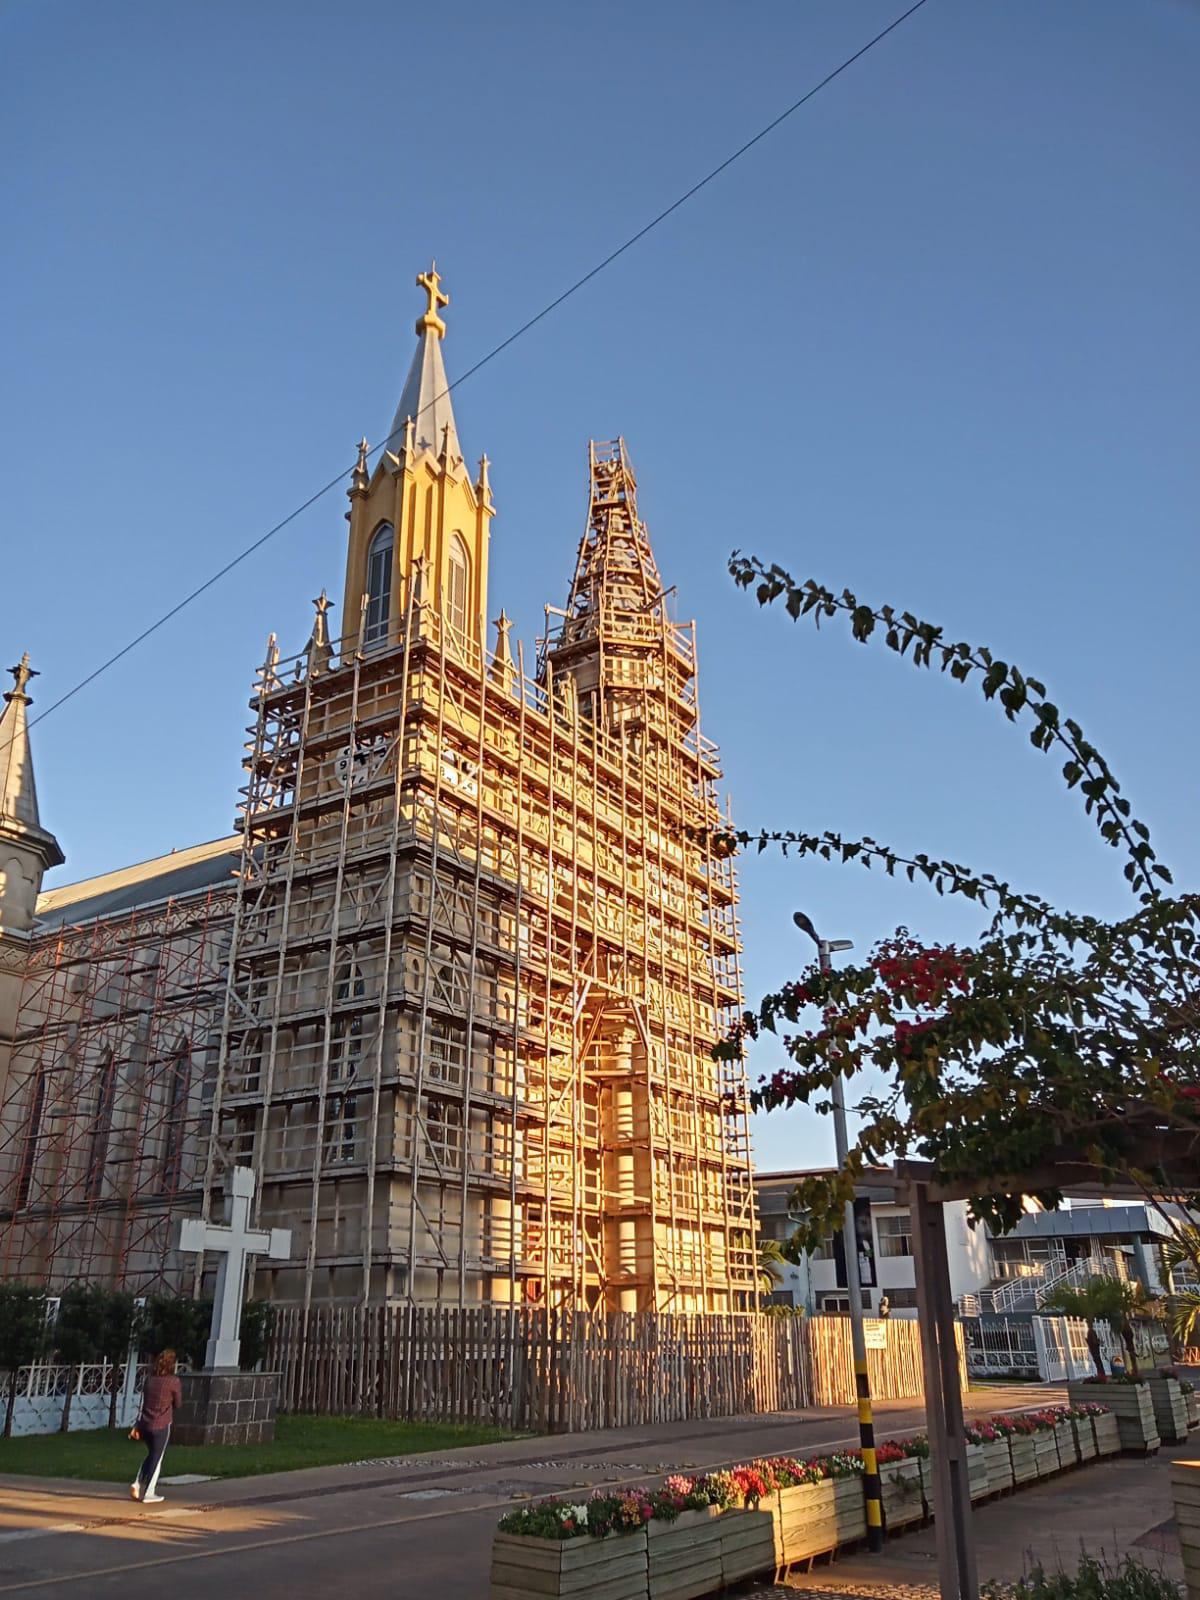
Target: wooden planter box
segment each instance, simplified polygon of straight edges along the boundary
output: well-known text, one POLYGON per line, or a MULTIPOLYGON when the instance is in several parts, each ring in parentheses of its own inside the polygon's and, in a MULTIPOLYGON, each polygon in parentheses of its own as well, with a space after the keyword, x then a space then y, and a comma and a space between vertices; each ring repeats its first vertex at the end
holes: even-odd
POLYGON ((1121 1446, 1117 1420, 1109 1411, 1101 1414, 1090 1416, 1089 1420, 1092 1426, 1096 1444, 1097 1456, 1102 1457, 1120 1452, 1121 1446))
POLYGON ((989 1495, 1012 1489, 1014 1481, 1011 1455, 1008 1438, 1002 1437, 982 1445, 987 1468, 989 1495))
POLYGON ((1035 1435, 1013 1434, 1009 1440, 1013 1480, 1015 1487, 1036 1480, 1039 1475, 1035 1451, 1035 1435))
POLYGON ((921 1463, 917 1457, 902 1460, 883 1464, 880 1469, 882 1508, 886 1528, 891 1531, 915 1522, 922 1522, 926 1516, 920 1469, 921 1463))
MULTIPOLYGON (((782 1573, 794 1565, 834 1551, 840 1546, 864 1538, 866 1533, 865 1505, 861 1478, 856 1477, 782 1489, 773 1496, 774 1554, 776 1573, 782 1573)), ((914 1502, 923 1509, 919 1488, 914 1502)))
POLYGON ((1196 1391, 1184 1391, 1184 1400, 1189 1428, 1197 1426, 1200 1422, 1200 1405, 1198 1405, 1196 1391))
POLYGON ((1068 1390, 1071 1401, 1098 1401, 1108 1407, 1117 1422, 1122 1451, 1143 1454, 1157 1452, 1161 1442, 1157 1429, 1149 1383, 1143 1382, 1087 1386, 1070 1385, 1068 1390))
POLYGON ((1157 1431, 1161 1439, 1169 1444, 1186 1440, 1188 1429, 1188 1419, 1183 1392, 1178 1382, 1174 1378, 1156 1377, 1148 1380, 1146 1387, 1150 1390, 1157 1431))
POLYGON ((990 1492, 986 1453, 983 1445, 968 1443, 966 1447, 970 1499, 973 1503, 986 1498, 990 1492))
POLYGON ((1060 1463, 1054 1429, 1039 1429, 1032 1437, 1034 1445, 1034 1454, 1038 1478, 1044 1478, 1059 1473, 1060 1463))
POLYGON ((1071 1419, 1075 1434, 1075 1441, 1078 1457, 1081 1463, 1096 1459, 1098 1452, 1095 1431, 1093 1427, 1093 1418, 1085 1416, 1071 1419))
POLYGON ((1200 1600, 1200 1462, 1177 1460, 1171 1465, 1171 1478, 1177 1530, 1189 1600, 1200 1600))
POLYGON ((490 1600, 545 1600, 549 1597, 573 1596, 580 1600, 593 1595, 608 1600, 646 1600, 648 1579, 647 1534, 645 1528, 627 1533, 613 1533, 600 1538, 584 1536, 563 1540, 551 1540, 497 1532, 493 1540, 490 1600))
POLYGON ((774 1506, 775 1493, 764 1496, 760 1506, 725 1511, 718 1519, 720 1564, 720 1583, 724 1586, 760 1573, 772 1573, 776 1567, 776 1518, 774 1506))
POLYGON ((1061 1470, 1066 1470, 1076 1467, 1080 1461, 1075 1432, 1072 1421, 1068 1419, 1056 1425, 1054 1432, 1061 1470))
POLYGON ((648 1593, 651 1600, 692 1600, 696 1597, 706 1596, 720 1588, 722 1582, 721 1527, 722 1516, 716 1506, 702 1510, 684 1511, 675 1522, 652 1521, 647 1524, 648 1556, 648 1593))

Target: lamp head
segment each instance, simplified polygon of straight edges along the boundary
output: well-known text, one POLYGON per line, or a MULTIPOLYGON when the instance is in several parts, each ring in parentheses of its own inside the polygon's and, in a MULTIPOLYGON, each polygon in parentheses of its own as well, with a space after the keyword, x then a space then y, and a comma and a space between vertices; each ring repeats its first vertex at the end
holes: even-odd
POLYGON ((808 936, 814 943, 819 945, 820 941, 811 919, 803 911, 795 911, 793 915, 793 921, 797 928, 808 936))

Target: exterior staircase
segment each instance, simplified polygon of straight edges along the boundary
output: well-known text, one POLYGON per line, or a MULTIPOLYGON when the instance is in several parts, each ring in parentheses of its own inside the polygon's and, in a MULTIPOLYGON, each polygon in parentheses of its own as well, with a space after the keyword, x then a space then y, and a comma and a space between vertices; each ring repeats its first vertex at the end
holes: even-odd
POLYGON ((1004 1315, 1039 1311, 1054 1291, 1063 1288, 1077 1288, 1087 1283, 1092 1276, 1113 1274, 1113 1267, 1110 1261, 1086 1257, 1066 1267, 1052 1262, 1042 1271, 994 1281, 990 1288, 960 1298, 960 1313, 965 1316, 977 1316, 981 1314, 1004 1315))

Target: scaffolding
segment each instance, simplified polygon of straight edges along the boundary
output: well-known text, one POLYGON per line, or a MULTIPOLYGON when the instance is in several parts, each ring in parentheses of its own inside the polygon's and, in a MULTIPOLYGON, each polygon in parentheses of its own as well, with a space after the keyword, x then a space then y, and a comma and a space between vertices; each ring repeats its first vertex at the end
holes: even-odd
POLYGON ((217 1054, 217 1025, 234 896, 232 888, 213 890, 65 928, 36 941, 21 982, 14 1042, 0 1109, 0 1276, 63 1286, 75 1280, 122 1285, 142 1293, 179 1287, 171 1223, 178 1209, 197 1206, 217 1054))
POLYGON ((694 626, 673 622, 637 506, 634 474, 621 440, 589 447, 589 513, 566 609, 551 610, 533 662, 510 650, 504 621, 494 652, 447 622, 417 560, 384 637, 368 647, 362 623, 341 642, 326 638, 323 600, 309 646, 285 662, 272 642, 250 699, 236 884, 34 938, 0 1122, 0 1271, 56 1284, 82 1277, 145 1289, 200 1282, 171 1249, 175 1214, 217 1214, 231 1164, 253 1166, 259 1223, 292 1229, 292 1257, 258 1265, 252 1293, 290 1303, 500 1304, 630 1311, 734 1311, 754 1303, 754 1221, 744 1067, 710 1057, 741 1005, 735 872, 706 843, 721 828, 716 747, 699 732, 694 626))
POLYGON ((247 745, 242 866, 233 925, 204 1203, 211 1210, 228 1163, 254 1166, 261 1225, 293 1228, 292 1260, 258 1267, 258 1292, 286 1300, 538 1303, 623 1309, 718 1310, 744 1306, 754 1291, 753 1203, 742 1069, 709 1056, 740 1003, 734 873, 701 842, 718 826, 716 748, 697 731, 694 630, 669 621, 621 441, 590 450, 590 514, 568 608, 542 641, 532 675, 502 636, 493 654, 450 627, 410 573, 401 618, 378 648, 360 648, 362 629, 281 663, 273 648, 258 678, 247 745))

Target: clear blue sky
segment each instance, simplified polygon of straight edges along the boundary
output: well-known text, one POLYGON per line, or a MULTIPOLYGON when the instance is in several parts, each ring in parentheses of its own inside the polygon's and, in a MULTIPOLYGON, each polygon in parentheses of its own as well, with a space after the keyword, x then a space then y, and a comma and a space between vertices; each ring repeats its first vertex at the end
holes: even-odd
MULTIPOLYGON (((734 545, 933 619, 1038 675, 1107 755, 1183 883, 1196 883, 1197 328, 1200 6, 1173 0, 930 0, 922 11, 612 269, 462 389, 454 401, 465 451, 494 460, 493 609, 505 604, 526 641, 565 591, 584 513, 587 438, 627 436, 660 566, 700 625, 704 727, 721 742, 738 820, 745 825, 832 827, 971 862, 1076 908, 1115 913, 1124 903, 1119 858, 1102 848, 1048 761, 970 692, 759 609, 732 589, 723 563, 734 545)), ((4 541, 0 651, 32 650, 43 705, 352 458, 358 436, 382 437, 411 357, 417 273, 435 253, 451 294, 446 363, 457 374, 902 10, 901 0, 579 6, 211 3, 201 6, 13 0, 0 12, 4 353, 0 392, 4 541)), ((43 814, 69 856, 60 882, 226 832, 232 820, 246 692, 269 629, 298 649, 321 585, 340 596, 344 530, 341 492, 327 498, 196 607, 35 731, 43 814)), ((902 921, 929 937, 967 938, 979 914, 867 874, 766 858, 743 866, 747 989, 753 994, 790 976, 800 951, 788 916, 795 905, 863 949, 902 921)), ((825 1159, 829 1125, 800 1113, 758 1121, 758 1157, 769 1167, 825 1159)))

